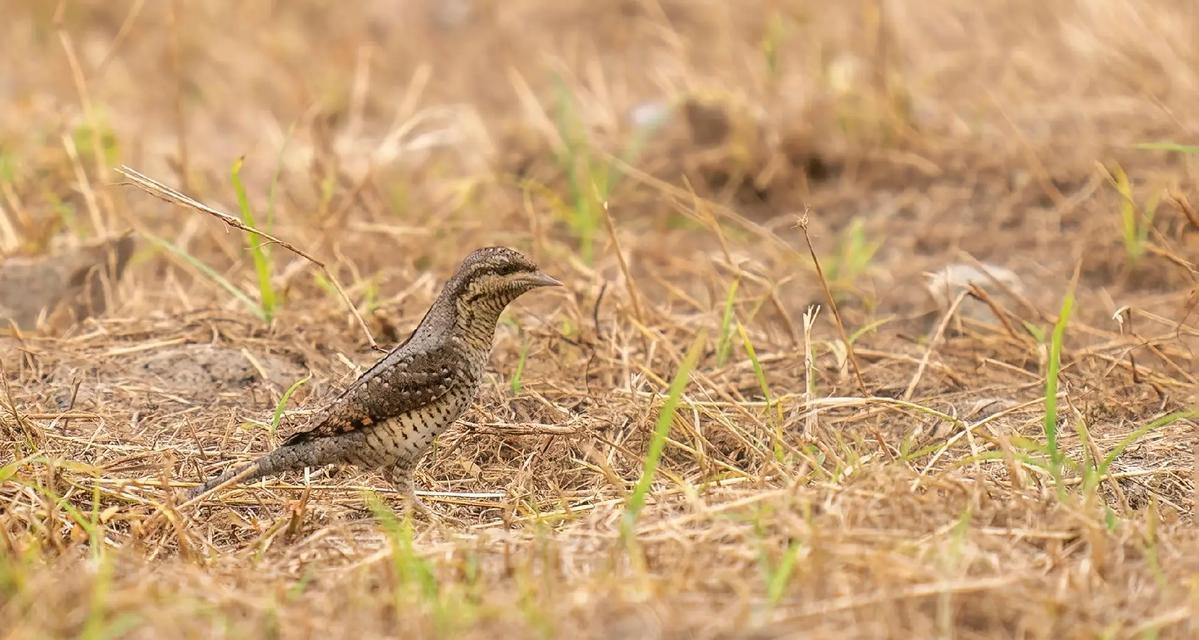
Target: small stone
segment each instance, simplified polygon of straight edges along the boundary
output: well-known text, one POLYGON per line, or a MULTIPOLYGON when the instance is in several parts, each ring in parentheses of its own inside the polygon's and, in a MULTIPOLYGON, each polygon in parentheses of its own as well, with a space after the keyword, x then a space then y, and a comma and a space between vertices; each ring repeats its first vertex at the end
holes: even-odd
MULTIPOLYGON (((956 262, 936 271, 924 273, 929 294, 942 310, 946 310, 953 301, 973 284, 982 290, 998 304, 1009 309, 1017 302, 1013 297, 1023 295, 1024 287, 1018 275, 1005 267, 981 262, 978 266, 956 262)), ((985 302, 967 297, 958 309, 962 316, 982 321, 994 319, 994 314, 985 302)))

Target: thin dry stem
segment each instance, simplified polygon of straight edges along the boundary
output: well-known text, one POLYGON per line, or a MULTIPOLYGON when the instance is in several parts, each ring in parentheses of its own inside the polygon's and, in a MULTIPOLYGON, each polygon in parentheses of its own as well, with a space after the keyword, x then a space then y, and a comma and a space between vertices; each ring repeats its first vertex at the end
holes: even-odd
POLYGON ((965 298, 971 293, 967 290, 962 290, 950 304, 934 332, 930 337, 928 343, 915 372, 911 380, 908 384, 902 396, 903 400, 907 401, 911 399, 928 365, 931 355, 940 341, 950 321, 956 314, 958 309, 965 298))
POLYGON ((859 389, 865 397, 868 393, 854 349, 853 345, 845 328, 844 322, 841 316, 834 297, 822 270, 808 231, 808 215, 806 211, 798 220, 798 226, 802 231, 810 256, 823 289, 825 297, 834 316, 836 326, 843 343, 846 348, 849 362, 859 389))
POLYGON ((620 244, 617 232, 609 210, 608 202, 604 201, 601 205, 606 227, 611 239, 618 258, 619 264, 629 292, 630 300, 634 312, 634 316, 640 324, 645 325, 645 317, 641 309, 636 284, 631 276, 625 256, 620 244))

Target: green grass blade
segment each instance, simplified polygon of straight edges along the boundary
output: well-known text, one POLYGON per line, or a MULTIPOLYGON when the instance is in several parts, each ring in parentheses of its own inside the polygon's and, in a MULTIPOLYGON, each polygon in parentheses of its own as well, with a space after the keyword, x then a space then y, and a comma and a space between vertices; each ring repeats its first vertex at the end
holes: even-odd
POLYGON ((285 409, 290 399, 294 392, 311 378, 311 374, 295 381, 285 390, 275 408, 272 417, 270 425, 270 432, 273 436, 279 427, 285 409))
POLYGON ((765 398, 768 415, 768 420, 773 428, 773 452, 777 461, 781 463, 786 455, 783 448, 782 423, 781 414, 777 404, 773 401, 766 375, 750 339, 743 325, 738 322, 737 327, 744 347, 750 360, 756 379, 765 398))
POLYGON ((1110 466, 1126 449, 1145 435, 1155 430, 1171 424, 1179 420, 1195 418, 1199 417, 1199 408, 1170 413, 1154 420, 1137 429, 1121 440, 1117 444, 1104 458, 1098 470, 1099 477, 1106 474, 1110 466))
POLYGON ((263 321, 269 321, 258 303, 254 301, 240 289, 219 273, 181 248, 167 240, 158 237, 147 231, 142 231, 143 235, 160 247, 183 259, 203 275, 215 283, 248 308, 263 321))
POLYGON ((1051 467, 1056 474, 1060 473, 1061 454, 1058 445, 1058 427, 1057 398, 1061 361, 1062 344, 1074 303, 1074 283, 1072 283, 1069 290, 1063 300, 1058 319, 1052 331, 1047 375, 1045 385, 1045 408, 1044 429, 1051 467))
POLYGON ((106 632, 107 622, 107 611, 113 573, 112 560, 104 553, 96 561, 96 571, 92 579, 90 595, 87 607, 87 616, 79 638, 86 640, 102 640, 108 636, 106 632))
MULTIPOLYGON (((265 239, 255 233, 247 233, 247 244, 250 251, 258 280, 260 299, 263 315, 268 323, 272 318, 277 305, 277 299, 271 280, 271 267, 268 249, 265 239)), ((243 165, 244 158, 239 158, 233 165, 231 169, 231 179, 236 195, 243 222, 252 227, 256 227, 256 221, 245 189, 240 177, 240 172, 243 165)))
POLYGON ((666 400, 658 416, 654 431, 651 437, 643 467, 643 472, 626 504, 626 508, 621 525, 622 535, 627 539, 631 539, 637 520, 649 493, 683 392, 689 381, 690 375, 699 358, 707 336, 702 331, 690 347, 671 382, 666 400))
POLYGON ((436 577, 430 564, 415 548, 411 518, 406 516, 402 522, 391 509, 374 493, 368 493, 366 503, 380 524, 390 543, 392 555, 393 569, 400 588, 397 592, 397 605, 403 610, 403 591, 410 588, 424 601, 435 607, 437 603, 440 589, 436 577))
POLYGON ((1137 245, 1143 254, 1144 248, 1148 243, 1149 233, 1153 228, 1153 221, 1160 202, 1161 192, 1157 192, 1144 203, 1142 209, 1142 213, 1138 222, 1137 235, 1137 245))
POLYGON ((1199 155, 1199 146, 1165 142, 1154 142, 1152 143, 1141 143, 1134 146, 1138 149, 1147 150, 1160 150, 1185 153, 1186 154, 1199 155))
POLYGON ((1082 476, 1082 490, 1084 499, 1089 499, 1099 479, 1099 461, 1094 459, 1090 453, 1093 441, 1089 428, 1085 420, 1080 417, 1075 422, 1075 429, 1080 441, 1080 451, 1078 467, 1082 476))
POLYGON ((522 346, 519 352, 518 360, 510 381, 511 391, 513 395, 518 395, 522 388, 522 382, 523 372, 526 363, 528 350, 528 344, 526 341, 522 346))
POLYGON ((766 33, 761 40, 760 45, 768 75, 772 81, 778 78, 780 70, 780 58, 779 53, 783 46, 787 30, 781 15, 776 11, 771 13, 767 26, 766 33))
POLYGON ((1120 210, 1123 240, 1127 255, 1133 260, 1139 258, 1142 252, 1142 247, 1138 240, 1139 236, 1135 202, 1133 198, 1131 183, 1125 171, 1118 165, 1113 165, 1111 172, 1116 188, 1121 197, 1120 210))
POLYGON ((863 336, 873 332, 880 327, 894 320, 895 316, 889 316, 874 320, 859 328, 849 335, 848 341, 851 345, 854 344, 863 336))
POLYGON ((771 573, 767 588, 767 598, 771 607, 778 604, 785 592, 802 546, 797 542, 792 542, 783 555, 778 564, 771 573))
POLYGON ((28 463, 32 456, 30 456, 22 459, 17 460, 0 467, 0 485, 6 482, 11 478, 15 476, 18 468, 24 464, 28 463))
POLYGON ((726 363, 732 347, 732 333, 731 329, 734 316, 735 298, 740 280, 734 280, 729 289, 725 301, 716 352, 716 365, 721 368, 726 363))

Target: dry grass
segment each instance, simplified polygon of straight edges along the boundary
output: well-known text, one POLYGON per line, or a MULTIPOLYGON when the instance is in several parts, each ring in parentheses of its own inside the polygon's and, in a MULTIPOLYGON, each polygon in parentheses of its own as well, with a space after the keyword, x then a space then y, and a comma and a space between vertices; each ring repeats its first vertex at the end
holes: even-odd
POLYGON ((0 335, 0 637, 50 637, 760 637, 1155 638, 1199 635, 1194 502, 1199 395, 1199 228, 1196 156, 1134 147, 1138 143, 1199 141, 1199 12, 1189 0, 752 2, 361 2, 334 9, 315 2, 7 2, 0 39, 0 246, 7 255, 44 255, 132 229, 139 243, 119 283, 106 282, 107 314, 0 335), (272 244, 253 256, 242 233, 119 184, 122 163, 228 211, 239 212, 229 168, 244 154, 242 176, 257 225, 322 259, 385 347, 411 330, 445 276, 471 247, 502 243, 524 249, 569 286, 516 304, 501 329, 478 406, 442 438, 417 475, 438 510, 461 523, 398 522, 384 504, 398 504, 381 478, 342 468, 272 479, 178 510, 167 491, 270 448, 280 437, 270 425, 284 391, 309 375, 288 402, 281 431, 353 378, 376 354, 334 287, 308 262, 272 244), (629 537, 620 532, 670 380, 698 335, 708 336, 680 400, 650 493, 629 537), (1021 289, 979 281, 974 296, 929 296, 924 273, 975 260, 1012 270, 1021 289), (1046 393, 1054 323, 1077 270, 1076 301, 1061 344, 1055 451, 1046 444, 1046 393), (822 283, 796 222, 806 210, 822 283), (1154 210, 1143 239, 1123 236, 1139 224, 1154 210), (261 295, 268 285, 278 304, 264 315, 261 295))

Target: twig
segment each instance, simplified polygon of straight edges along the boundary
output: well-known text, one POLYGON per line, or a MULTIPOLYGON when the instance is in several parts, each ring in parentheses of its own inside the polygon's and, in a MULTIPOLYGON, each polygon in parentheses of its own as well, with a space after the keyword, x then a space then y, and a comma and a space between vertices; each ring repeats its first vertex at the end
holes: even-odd
POLYGON ((324 263, 304 251, 277 237, 259 230, 246 224, 236 217, 206 205, 180 192, 152 179, 123 164, 116 170, 130 180, 131 184, 156 197, 175 205, 193 209, 215 217, 230 226, 246 232, 255 234, 269 241, 277 244, 315 265, 326 279, 332 284, 361 328, 372 348, 380 348, 368 329, 364 320, 336 278, 328 269, 324 263))
POLYGON ((7 399, 8 408, 11 413, 16 426, 20 429, 32 445, 37 446, 41 444, 43 440, 41 430, 35 427, 21 415, 18 409, 9 384, 7 372, 1 362, 0 364, 0 383, 2 383, 4 392, 7 399))
POLYGON ((602 301, 607 288, 608 283, 605 280, 602 284, 594 305, 592 315, 596 333, 596 339, 602 341, 603 337, 599 318, 599 314, 602 301))
POLYGON ((906 401, 910 401, 926 369, 932 353, 941 338, 951 319, 955 316, 958 309, 966 296, 971 293, 967 290, 962 290, 949 307, 930 339, 917 368, 902 397, 906 401))
POLYGON ((803 426, 803 439, 808 440, 815 438, 818 425, 818 409, 812 404, 815 397, 815 365, 812 350, 811 335, 820 307, 812 304, 805 312, 803 316, 804 375, 805 389, 803 397, 803 406, 809 410, 803 426))
POLYGON ((122 22, 117 33, 109 45, 108 49, 97 65, 94 71, 94 75, 99 75, 114 58, 115 54, 126 39, 145 5, 145 0, 135 0, 122 22))
POLYGON ((15 227, 9 219, 2 202, 0 204, 0 256, 13 252, 18 248, 19 244, 15 227))
POLYGON ((1178 209, 1180 209, 1191 224, 1197 230, 1199 230, 1199 214, 1190 204, 1185 195, 1169 190, 1169 197, 1178 209))
POLYGON ((627 284, 635 317, 640 324, 645 325, 645 319, 638 298, 636 287, 628 268, 609 209, 606 199, 602 204, 603 216, 609 233, 616 251, 620 267, 627 284))
POLYGON ((848 358, 860 391, 864 397, 868 395, 852 343, 847 333, 836 303, 813 246, 808 230, 808 214, 806 210, 796 223, 802 232, 827 300, 834 317, 839 334, 846 346, 848 358))
POLYGON ((969 283, 968 291, 971 296, 981 301, 989 307, 995 317, 1000 321, 1008 335, 1018 344, 1025 345, 1026 341, 1015 330, 1010 321, 1009 313, 995 302, 986 291, 973 282, 969 283))
POLYGON ((1042 321, 1048 321, 1050 318, 1049 314, 1039 308, 1026 297, 1003 280, 995 276, 987 266, 972 255, 963 251, 958 251, 959 256, 968 261, 982 273, 995 287, 1014 300, 1042 321))
POLYGON ((68 428, 72 414, 74 410, 78 394, 82 381, 82 377, 76 377, 73 382, 72 391, 68 406, 63 415, 63 420, 62 427, 64 431, 68 428))
POLYGON ((73 138, 67 134, 63 134, 62 141, 64 148, 71 163, 80 192, 83 196, 94 231, 101 236, 108 236, 108 229, 100 209, 97 198, 84 169, 73 138))

